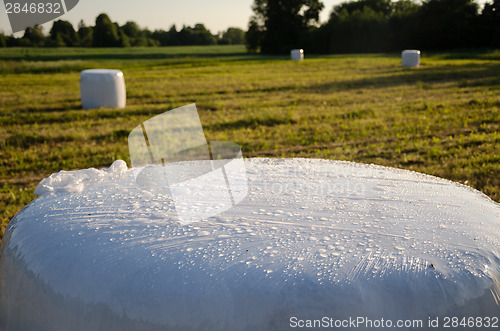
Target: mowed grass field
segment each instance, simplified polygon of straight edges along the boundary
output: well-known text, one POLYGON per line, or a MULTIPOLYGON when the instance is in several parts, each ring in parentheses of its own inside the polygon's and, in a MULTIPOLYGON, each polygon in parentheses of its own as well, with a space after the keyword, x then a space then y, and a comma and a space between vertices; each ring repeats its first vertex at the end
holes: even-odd
POLYGON ((288 57, 271 57, 246 54, 243 46, 219 46, 215 47, 185 47, 117 49, 0 49, 0 214, 2 234, 9 220, 35 197, 33 191, 40 180, 54 172, 92 167, 108 167, 116 158, 129 162, 127 136, 132 129, 150 117, 189 103, 196 103, 208 140, 228 140, 241 144, 245 157, 302 157, 335 159, 377 164, 413 170, 446 178, 470 185, 500 202, 500 52, 423 54, 420 68, 400 68, 400 54, 309 56, 302 62, 291 62, 288 57), (89 68, 112 68, 124 71, 127 88, 127 109, 82 110, 78 85, 80 71, 89 68))

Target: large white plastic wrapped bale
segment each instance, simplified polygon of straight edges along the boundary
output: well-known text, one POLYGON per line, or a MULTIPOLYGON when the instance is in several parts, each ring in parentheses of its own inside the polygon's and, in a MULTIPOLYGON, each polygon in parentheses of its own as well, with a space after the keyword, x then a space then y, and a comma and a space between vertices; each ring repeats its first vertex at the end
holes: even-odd
POLYGON ((356 329, 372 330, 384 320, 385 330, 392 330, 399 319, 410 323, 396 330, 441 330, 446 317, 490 319, 490 325, 500 315, 500 206, 478 191, 450 181, 413 172, 377 166, 322 160, 294 159, 246 159, 249 195, 233 209, 204 221, 182 226, 178 221, 168 188, 151 191, 148 187, 136 185, 133 172, 118 160, 107 170, 89 169, 55 174, 39 183, 36 193, 41 195, 11 220, 3 239, 0 264, 0 329, 4 331, 66 330, 294 330, 306 320, 332 318, 334 325, 355 318, 356 329), (440 327, 429 327, 429 322, 437 319, 440 327))
POLYGON ((126 106, 126 89, 123 72, 119 70, 107 69, 91 69, 87 70, 82 70, 80 78, 80 88, 82 107, 85 109, 91 109, 104 107, 123 108, 126 106))
POLYGON ((420 51, 418 50, 405 50, 403 51, 402 52, 402 67, 418 67, 420 63, 420 51))
POLYGON ((291 60, 296 61, 300 61, 304 60, 304 53, 303 49, 295 49, 291 50, 291 60))

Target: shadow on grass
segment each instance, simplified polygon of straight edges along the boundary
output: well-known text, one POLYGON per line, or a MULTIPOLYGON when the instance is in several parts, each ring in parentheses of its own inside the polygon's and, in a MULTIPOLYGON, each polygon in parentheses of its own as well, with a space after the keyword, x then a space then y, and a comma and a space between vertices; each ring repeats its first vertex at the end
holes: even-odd
POLYGON ((0 60, 9 61, 61 61, 84 60, 150 60, 173 59, 217 59, 236 58, 239 60, 255 60, 269 57, 258 54, 253 54, 247 53, 242 47, 229 47, 231 48, 204 46, 196 47, 180 46, 178 47, 162 47, 140 48, 12 48, 0 53, 0 60))
POLYGON ((469 59, 480 60, 500 60, 500 50, 482 49, 477 49, 475 50, 456 50, 452 52, 442 53, 433 52, 429 52, 427 55, 434 58, 452 60, 465 60, 469 59))
POLYGON ((105 61, 118 61, 111 66, 117 66, 129 68, 140 66, 142 68, 148 68, 160 66, 193 67, 197 67, 234 62, 244 62, 268 60, 276 60, 285 59, 284 57, 272 56, 264 56, 241 53, 215 54, 194 54, 188 53, 182 54, 158 54, 153 53, 149 54, 90 54, 59 56, 45 56, 41 55, 27 58, 23 58, 0 56, 0 73, 5 74, 25 74, 23 73, 41 74, 79 72, 86 69, 93 69, 100 68, 111 65, 105 61))
POLYGON ((122 129, 118 129, 120 130, 115 130, 109 134, 97 135, 92 136, 91 139, 97 142, 118 142, 122 141, 126 143, 127 143, 128 139, 128 137, 131 131, 122 129))
POLYGON ((35 133, 17 133, 8 137, 4 142, 4 146, 16 148, 21 148, 26 149, 34 146, 35 145, 66 142, 72 141, 76 140, 74 138, 69 136, 67 137, 48 137, 35 133))
MULTIPOLYGON (((395 86, 412 84, 426 84, 456 82, 460 87, 487 86, 497 87, 500 86, 500 63, 496 64, 475 64, 447 65, 439 67, 424 67, 408 69, 402 68, 391 71, 394 73, 383 76, 378 76, 349 81, 333 82, 315 85, 308 87, 309 92, 321 93, 333 90, 344 90, 368 88, 385 88, 395 86)), ((425 85, 421 86, 425 89, 425 85)))
POLYGON ((262 118, 253 117, 229 122, 219 123, 211 125, 205 125, 204 128, 210 130, 216 131, 225 130, 235 130, 245 128, 255 129, 259 127, 271 127, 281 125, 285 125, 296 124, 297 122, 290 118, 278 117, 266 116, 262 118))
POLYGON ((64 123, 77 122, 87 120, 113 119, 133 116, 152 116, 164 112, 164 110, 157 111, 149 109, 110 109, 105 108, 96 110, 84 110, 80 108, 76 108, 66 109, 66 112, 60 113, 54 112, 52 113, 39 111, 35 113, 22 113, 6 115, 0 114, 0 125, 4 126, 15 125, 51 124, 56 123, 64 123))
MULTIPOLYGON (((70 135, 66 136, 51 137, 35 133, 17 133, 7 137, 3 144, 4 147, 20 148, 25 149, 31 148, 34 146, 47 144, 50 145, 77 141, 77 138, 70 135)), ((90 140, 97 142, 119 142, 124 140, 125 144, 130 133, 130 130, 121 129, 115 130, 108 134, 96 135, 91 136, 90 140)))
MULTIPOLYGON (((17 114, 22 113, 55 113, 69 111, 84 111, 81 107, 80 103, 80 99, 74 99, 70 100, 66 101, 73 103, 71 104, 78 103, 78 107, 72 106, 67 106, 63 105, 59 106, 53 106, 53 104, 49 104, 51 105, 45 108, 43 104, 34 106, 32 105, 26 105, 26 107, 19 108, 17 111, 17 114)), ((0 116, 2 115, 0 112, 0 116)))
MULTIPOLYGON (((299 92, 303 89, 309 93, 331 93, 335 91, 346 91, 360 89, 375 88, 373 89, 392 87, 403 85, 418 85, 423 89, 432 88, 432 84, 452 82, 457 84, 458 87, 489 86, 493 88, 500 88, 500 63, 496 64, 468 64, 413 68, 397 68, 386 71, 384 76, 376 76, 364 78, 356 80, 346 80, 317 84, 305 87, 299 86, 292 84, 268 87, 257 87, 252 89, 236 90, 230 93, 247 93, 245 94, 260 93, 291 92, 295 91, 299 92)), ((214 91, 210 91, 202 94, 212 95, 214 91)), ((227 91, 214 92, 220 94, 227 94, 227 91)))

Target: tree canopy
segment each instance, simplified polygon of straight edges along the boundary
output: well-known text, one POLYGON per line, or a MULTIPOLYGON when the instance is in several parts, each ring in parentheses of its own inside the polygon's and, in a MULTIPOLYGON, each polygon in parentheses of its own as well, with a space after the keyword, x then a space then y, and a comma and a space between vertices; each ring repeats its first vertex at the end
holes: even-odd
POLYGON ((242 29, 230 27, 222 34, 222 38, 220 39, 219 44, 244 44, 245 42, 245 33, 242 29))
POLYGON ((45 45, 44 44, 45 38, 43 31, 43 27, 39 25, 35 25, 33 28, 31 27, 26 28, 24 34, 19 43, 20 46, 32 46, 36 47, 45 45))
POLYGON ((407 48, 414 48, 434 50, 442 50, 484 47, 500 48, 500 0, 490 0, 481 12, 477 0, 367 0, 347 1, 332 7, 329 21, 318 26, 317 18, 322 5, 319 1, 305 0, 254 0, 253 10, 254 14, 249 20, 246 44, 249 51, 260 51, 264 53, 285 53, 294 48, 303 48, 309 53, 381 52, 395 51, 407 48))
POLYGON ((482 38, 482 43, 487 47, 500 47, 500 0, 495 0, 491 3, 487 3, 483 9, 481 22, 480 31, 482 38))
POLYGON ((116 26, 110 19, 107 14, 100 14, 96 19, 93 35, 93 47, 113 47, 120 46, 120 37, 116 26))
POLYGON ((52 46, 78 46, 80 43, 80 38, 78 34, 74 29, 71 23, 63 20, 59 20, 54 22, 52 27, 50 31, 50 40, 52 46))
POLYGON ((399 51, 403 49, 443 50, 473 48, 500 48, 500 0, 490 0, 482 7, 474 0, 348 0, 329 9, 330 16, 327 22, 319 23, 319 15, 324 7, 320 0, 253 0, 253 14, 250 18, 246 32, 239 28, 231 27, 224 31, 213 34, 201 22, 193 27, 183 26, 179 30, 174 24, 167 30, 160 29, 153 31, 141 27, 133 21, 129 21, 122 25, 113 22, 107 14, 100 14, 96 19, 94 26, 86 26, 82 20, 75 31, 70 22, 61 20, 55 21, 47 37, 40 26, 26 28, 23 38, 17 38, 0 33, 0 46, 61 47, 112 47, 235 44, 245 43, 248 51, 275 54, 284 54, 295 48, 303 48, 308 53, 385 52, 399 51))
POLYGON ((251 44, 247 45, 249 50, 256 50, 260 48, 262 52, 278 54, 288 52, 290 49, 299 47, 303 41, 309 28, 319 21, 319 14, 325 5, 318 0, 255 0, 252 8, 254 12, 249 25, 249 31, 250 37, 246 42, 258 42, 260 45, 251 44))
POLYGON ((160 30, 151 31, 146 28, 141 28, 135 21, 128 21, 123 25, 113 22, 108 15, 103 13, 97 17, 94 26, 88 26, 81 20, 76 31, 70 21, 58 20, 54 22, 48 36, 44 35, 42 27, 38 26, 26 29, 23 38, 8 37, 0 32, 0 47, 9 46, 20 46, 41 47, 45 46, 56 47, 133 47, 191 45, 238 44, 245 44, 245 31, 239 28, 231 27, 224 31, 213 35, 201 22, 193 27, 184 26, 178 31, 174 24, 168 31, 160 30))

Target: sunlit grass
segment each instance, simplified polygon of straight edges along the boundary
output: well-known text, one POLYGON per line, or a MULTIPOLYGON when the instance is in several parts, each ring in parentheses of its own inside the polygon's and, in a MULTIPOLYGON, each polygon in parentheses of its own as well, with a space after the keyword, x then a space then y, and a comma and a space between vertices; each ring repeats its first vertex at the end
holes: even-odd
POLYGON ((293 62, 284 57, 264 57, 246 54, 242 46, 225 47, 186 47, 134 49, 0 49, 0 56, 0 189, 0 205, 2 228, 27 203, 35 197, 31 193, 42 178, 60 170, 108 166, 117 158, 128 160, 127 134, 139 123, 157 114, 196 101, 207 140, 231 140, 241 145, 245 156, 307 157, 337 159, 379 164, 424 172, 468 184, 484 192, 495 200, 500 202, 500 53, 423 54, 421 68, 401 69, 399 54, 354 55, 306 57, 305 62, 293 62), (122 69, 127 87, 127 109, 82 110, 79 97, 79 74, 82 69, 100 67, 122 69))

